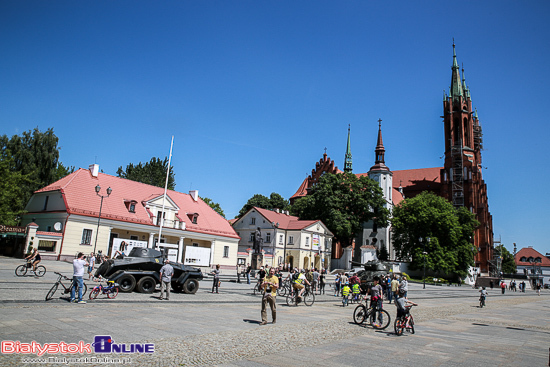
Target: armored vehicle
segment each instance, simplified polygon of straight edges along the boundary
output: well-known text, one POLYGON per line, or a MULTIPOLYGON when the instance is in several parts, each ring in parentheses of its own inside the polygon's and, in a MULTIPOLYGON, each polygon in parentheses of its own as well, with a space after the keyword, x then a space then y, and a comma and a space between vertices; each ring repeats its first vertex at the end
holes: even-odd
POLYGON ((380 277, 384 275, 387 275, 389 271, 389 267, 382 262, 378 260, 372 260, 365 263, 358 263, 352 261, 352 265, 357 266, 362 266, 364 270, 359 270, 356 274, 361 281, 361 290, 363 294, 366 294, 368 289, 373 283, 374 277, 380 277))
MULTIPOLYGON (((147 293, 152 293, 155 289, 156 285, 160 283, 160 270, 164 263, 164 258, 162 252, 148 248, 133 248, 129 255, 121 259, 110 259, 101 264, 95 273, 96 277, 102 276, 119 284, 119 288, 121 292, 132 292, 135 288, 138 292, 147 293)), ((170 262, 174 269, 174 273, 171 284, 174 291, 195 294, 199 287, 199 281, 203 279, 203 275, 200 269, 189 266, 170 262)))

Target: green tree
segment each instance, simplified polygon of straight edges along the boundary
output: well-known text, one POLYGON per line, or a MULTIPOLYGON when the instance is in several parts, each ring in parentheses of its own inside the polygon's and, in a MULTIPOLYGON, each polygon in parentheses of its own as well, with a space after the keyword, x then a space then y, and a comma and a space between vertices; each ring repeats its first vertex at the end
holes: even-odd
POLYGON ((517 271, 517 269, 515 261, 513 254, 508 251, 504 246, 500 246, 499 249, 501 249, 500 254, 500 255, 502 259, 502 272, 505 274, 515 274, 517 271))
POLYGON ((212 199, 206 197, 204 198, 200 198, 206 203, 214 210, 224 218, 225 218, 225 216, 224 212, 221 207, 219 203, 216 203, 212 201, 212 199))
POLYGON ((289 201, 283 198, 280 194, 273 192, 269 198, 265 196, 260 194, 256 194, 248 200, 246 204, 242 207, 239 213, 239 217, 243 216, 245 213, 253 207, 257 207, 265 209, 273 210, 274 209, 289 210, 290 206, 289 201))
POLYGON ((49 128, 46 132, 41 132, 36 128, 22 133, 21 136, 15 135, 10 138, 5 135, 0 136, 0 155, 3 162, 3 170, 2 179, 5 191, 2 195, 2 204, 5 223, 19 222, 19 217, 34 191, 53 183, 72 170, 64 167, 59 160, 58 138, 54 133, 53 128, 49 128))
POLYGON ((394 208, 392 221, 393 243, 397 258, 404 260, 411 260, 411 269, 422 269, 425 260, 427 270, 431 270, 437 274, 450 277, 454 275, 465 276, 467 272, 468 267, 473 265, 474 261, 471 241, 475 227, 479 224, 472 213, 465 208, 455 208, 446 199, 429 192, 425 192, 413 198, 403 200, 399 205, 394 208))
MULTIPOLYGON (((118 177, 125 178, 130 180, 164 188, 166 180, 166 174, 168 167, 168 157, 163 160, 154 157, 148 162, 144 164, 140 162, 139 164, 135 165, 132 163, 128 164, 124 170, 121 165, 118 169, 117 172, 118 177)), ((173 171, 173 166, 170 166, 170 172, 168 180, 168 189, 175 190, 175 175, 173 171)))
POLYGON ((329 174, 322 176, 317 184, 312 187, 308 195, 296 201, 292 207, 292 214, 304 220, 322 220, 335 236, 335 240, 341 243, 343 247, 351 246, 356 234, 362 230, 364 222, 373 221, 380 227, 388 226, 389 211, 384 207, 385 203, 382 191, 375 181, 365 176, 359 178, 352 174, 329 174))

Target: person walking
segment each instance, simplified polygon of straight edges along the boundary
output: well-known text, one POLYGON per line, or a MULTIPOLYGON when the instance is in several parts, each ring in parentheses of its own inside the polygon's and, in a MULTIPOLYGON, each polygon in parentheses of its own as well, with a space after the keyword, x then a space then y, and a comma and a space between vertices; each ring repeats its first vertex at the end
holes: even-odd
POLYGON ((250 279, 250 274, 252 269, 251 268, 250 263, 247 263, 246 273, 247 283, 247 284, 251 284, 250 279))
POLYGON ((73 260, 73 275, 71 291, 70 302, 76 302, 80 304, 87 304, 82 298, 83 283, 84 267, 90 265, 85 259, 83 252, 79 252, 76 259, 73 260), (74 298, 76 297, 75 290, 78 289, 78 299, 74 298))
POLYGON ((237 283, 241 283, 240 278, 241 273, 241 269, 240 265, 238 265, 236 266, 237 276, 237 283))
POLYGON ((399 286, 399 290, 403 290, 404 292, 404 297, 407 298, 408 290, 408 285, 407 276, 403 275, 401 279, 402 279, 400 284, 399 286))
POLYGON ((267 305, 269 304, 272 314, 272 324, 276 324, 276 301, 277 289, 279 285, 279 278, 275 274, 275 268, 270 268, 268 276, 263 279, 263 283, 261 285, 263 292, 261 313, 262 321, 259 325, 267 325, 267 305))
POLYGON ((214 289, 216 290, 215 293, 219 293, 219 287, 220 279, 219 281, 220 271, 220 266, 221 265, 217 264, 215 269, 210 273, 213 275, 214 275, 212 287, 212 293, 214 293, 214 289))
POLYGON ((159 300, 163 300, 164 292, 165 288, 166 290, 166 300, 169 300, 170 297, 171 279, 174 274, 174 270, 172 266, 170 265, 169 260, 170 259, 166 259, 165 258, 163 267, 160 269, 161 287, 159 300))
POLYGON ((325 273, 327 272, 323 269, 319 276, 319 295, 324 294, 325 294, 325 288, 326 280, 325 282, 326 277, 325 273))
POLYGON ((312 292, 315 292, 318 288, 319 277, 319 273, 315 267, 312 272, 312 292))
POLYGON ((94 267, 94 266, 96 259, 94 252, 90 253, 90 257, 88 269, 89 280, 91 279, 94 267))
MULTIPOLYGON (((394 303, 397 299, 399 286, 399 281, 398 281, 396 276, 394 275, 392 280, 391 283, 391 293, 393 297, 394 303)), ((390 301, 391 303, 391 298, 390 301)))
POLYGON ((335 291, 334 296, 337 297, 339 296, 340 292, 341 281, 341 277, 340 273, 337 273, 335 279, 335 291))
POLYGON ((503 280, 500 285, 502 294, 505 294, 506 286, 506 284, 503 280))

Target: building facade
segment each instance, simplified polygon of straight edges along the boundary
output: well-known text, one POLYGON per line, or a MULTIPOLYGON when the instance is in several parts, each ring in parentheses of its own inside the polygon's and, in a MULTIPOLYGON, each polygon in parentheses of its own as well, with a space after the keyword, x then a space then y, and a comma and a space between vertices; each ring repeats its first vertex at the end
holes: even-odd
POLYGON ((290 267, 295 267, 307 269, 315 268, 319 269, 324 268, 329 270, 333 235, 320 220, 299 220, 299 218, 278 210, 273 211, 265 209, 254 207, 233 223, 233 227, 241 239, 239 243, 239 252, 245 260, 240 263, 250 263, 256 234, 258 229, 263 240, 261 251, 264 255, 264 264, 276 266, 283 266, 288 263, 290 267))
POLYGON ((207 268, 219 264, 223 267, 234 268, 237 262, 237 251, 239 238, 229 223, 205 203, 198 195, 198 191, 192 191, 188 194, 168 190, 164 197, 164 189, 125 179, 100 173, 98 165, 91 165, 89 169, 80 169, 58 181, 35 192, 26 207, 27 212, 23 217, 23 225, 33 223, 37 230, 49 236, 49 242, 41 242, 37 244, 42 257, 61 260, 72 260, 78 252, 88 253, 101 251, 111 257, 123 242, 130 247, 160 248, 172 261, 207 268))

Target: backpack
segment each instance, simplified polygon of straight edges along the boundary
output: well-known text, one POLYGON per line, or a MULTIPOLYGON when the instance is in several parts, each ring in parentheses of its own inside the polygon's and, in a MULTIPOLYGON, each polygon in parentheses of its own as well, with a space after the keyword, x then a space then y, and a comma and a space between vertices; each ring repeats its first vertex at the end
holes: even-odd
POLYGON ((299 272, 295 272, 292 277, 293 280, 297 280, 298 279, 300 274, 299 272))

